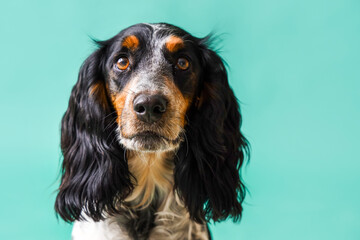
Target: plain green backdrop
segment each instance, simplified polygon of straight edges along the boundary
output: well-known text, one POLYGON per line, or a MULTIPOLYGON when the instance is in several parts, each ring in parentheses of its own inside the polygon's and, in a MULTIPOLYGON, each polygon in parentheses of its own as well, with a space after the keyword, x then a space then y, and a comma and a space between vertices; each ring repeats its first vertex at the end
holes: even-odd
POLYGON ((194 35, 201 37, 213 31, 221 35, 220 53, 229 65, 230 82, 237 96, 242 101, 243 129, 252 146, 252 158, 242 174, 250 191, 245 201, 243 218, 239 225, 228 221, 210 225, 216 240, 239 239, 248 240, 267 239, 301 240, 322 239, 360 239, 360 4, 360 0, 273 0, 207 1, 203 0, 161 1, 101 1, 85 0, 39 1, 1 0, 0 9, 0 161, 0 240, 47 240, 70 239, 71 225, 56 219, 53 207, 61 157, 59 145, 60 120, 66 109, 71 88, 76 81, 78 70, 82 62, 95 48, 89 37, 105 40, 129 25, 141 22, 168 22, 182 27, 194 35))

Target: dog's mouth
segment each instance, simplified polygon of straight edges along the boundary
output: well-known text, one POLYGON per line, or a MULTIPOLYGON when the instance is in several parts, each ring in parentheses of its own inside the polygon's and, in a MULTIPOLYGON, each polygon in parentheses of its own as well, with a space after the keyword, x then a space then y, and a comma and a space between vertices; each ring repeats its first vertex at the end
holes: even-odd
POLYGON ((176 149, 180 144, 180 143, 183 139, 181 134, 175 139, 170 139, 165 136, 162 135, 152 131, 143 131, 138 133, 137 133, 127 137, 122 136, 120 140, 123 145, 127 148, 134 150, 141 151, 148 151, 152 152, 157 151, 168 151, 176 149))
POLYGON ((144 132, 137 133, 127 138, 130 139, 135 139, 149 141, 155 141, 159 139, 162 139, 166 141, 171 141, 171 140, 164 136, 154 132, 150 131, 142 131, 144 132))

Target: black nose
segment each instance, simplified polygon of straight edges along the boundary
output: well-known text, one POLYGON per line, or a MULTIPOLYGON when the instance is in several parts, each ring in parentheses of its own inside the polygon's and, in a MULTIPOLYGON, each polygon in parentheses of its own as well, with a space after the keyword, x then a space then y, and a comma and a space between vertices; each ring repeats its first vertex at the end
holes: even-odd
POLYGON ((134 98, 133 104, 134 110, 139 120, 149 123, 152 123, 158 121, 162 116, 165 111, 166 111, 167 101, 165 97, 161 95, 153 95, 141 94, 134 98))

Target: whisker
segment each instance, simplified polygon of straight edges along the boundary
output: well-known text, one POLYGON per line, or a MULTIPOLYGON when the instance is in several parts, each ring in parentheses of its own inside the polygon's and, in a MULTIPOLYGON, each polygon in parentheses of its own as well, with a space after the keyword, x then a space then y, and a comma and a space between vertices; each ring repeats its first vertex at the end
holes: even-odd
POLYGON ((126 153, 127 149, 125 147, 124 149, 124 159, 126 162, 127 158, 126 157, 126 153))
POLYGON ((119 92, 124 92, 130 94, 134 94, 135 92, 133 90, 129 89, 125 90, 125 89, 124 89, 119 92))
POLYGON ((118 92, 123 92, 129 94, 135 94, 135 91, 134 91, 130 89, 124 90, 126 89, 123 89, 118 92))
POLYGON ((113 111, 107 115, 104 117, 103 116, 103 120, 104 120, 113 114, 117 112, 115 111, 113 111))
POLYGON ((188 155, 189 149, 189 144, 185 130, 183 133, 185 137, 186 147, 186 153, 185 157, 189 156, 188 155))
MULTIPOLYGON (((117 133, 115 133, 113 138, 111 142, 110 141, 110 145, 112 145, 115 139, 119 138, 118 137, 117 133)), ((116 129, 115 127, 112 131, 112 132, 116 131, 116 129)))
MULTIPOLYGON (((107 137, 106 140, 106 142, 110 139, 108 138, 114 134, 116 137, 116 133, 115 135, 114 132, 116 129, 115 127, 114 130, 113 128, 107 137)), ((110 145, 113 143, 113 140, 111 140, 110 145)))
POLYGON ((188 116, 187 115, 186 113, 185 116, 185 117, 187 121, 187 124, 190 125, 190 120, 188 116))
POLYGON ((117 121, 113 121, 109 123, 104 129, 104 131, 113 126, 116 122, 117 121))
POLYGON ((133 93, 135 93, 135 91, 131 89, 127 89, 133 93))
POLYGON ((176 151, 175 156, 178 160, 179 163, 180 161, 180 159, 178 155, 177 156, 177 152, 176 151))

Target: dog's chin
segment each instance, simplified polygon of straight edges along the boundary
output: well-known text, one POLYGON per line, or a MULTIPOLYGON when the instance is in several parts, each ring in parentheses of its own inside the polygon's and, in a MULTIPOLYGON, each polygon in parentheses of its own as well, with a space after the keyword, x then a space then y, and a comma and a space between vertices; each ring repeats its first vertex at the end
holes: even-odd
POLYGON ((150 132, 145 132, 141 133, 135 134, 128 138, 120 137, 120 142, 126 149, 144 152, 158 152, 173 151, 177 149, 179 147, 182 140, 180 136, 174 140, 167 139, 166 137, 150 132))

